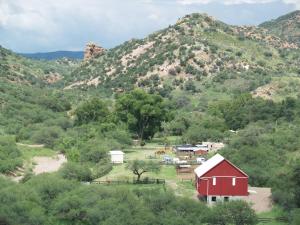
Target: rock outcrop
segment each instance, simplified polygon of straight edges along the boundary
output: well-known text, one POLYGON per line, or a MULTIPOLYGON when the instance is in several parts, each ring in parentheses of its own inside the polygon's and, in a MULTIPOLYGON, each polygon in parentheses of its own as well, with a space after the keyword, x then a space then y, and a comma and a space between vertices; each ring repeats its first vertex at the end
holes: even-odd
POLYGON ((86 61, 91 59, 97 56, 104 54, 106 50, 103 48, 99 46, 98 46, 94 43, 88 43, 86 46, 84 54, 84 60, 86 61))

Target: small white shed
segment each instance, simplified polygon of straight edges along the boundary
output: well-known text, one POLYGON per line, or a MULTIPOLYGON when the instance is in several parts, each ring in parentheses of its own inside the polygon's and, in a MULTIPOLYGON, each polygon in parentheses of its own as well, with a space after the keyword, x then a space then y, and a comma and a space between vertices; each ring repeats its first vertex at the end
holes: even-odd
POLYGON ((123 163, 124 159, 124 152, 117 150, 113 150, 115 151, 110 151, 109 153, 111 156, 111 163, 123 163))

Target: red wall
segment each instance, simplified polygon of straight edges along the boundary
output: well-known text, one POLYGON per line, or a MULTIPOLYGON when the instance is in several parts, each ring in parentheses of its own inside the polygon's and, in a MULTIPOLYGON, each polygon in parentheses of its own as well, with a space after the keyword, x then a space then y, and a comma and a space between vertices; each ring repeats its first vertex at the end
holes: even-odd
POLYGON ((197 178, 198 186, 198 191, 200 195, 204 195, 229 196, 244 196, 248 195, 248 177, 239 170, 230 164, 228 161, 225 160, 209 171, 200 178, 197 178), (234 187, 232 184, 232 179, 234 176, 236 179, 236 184, 234 187), (216 177, 216 186, 213 185, 213 177, 216 177))

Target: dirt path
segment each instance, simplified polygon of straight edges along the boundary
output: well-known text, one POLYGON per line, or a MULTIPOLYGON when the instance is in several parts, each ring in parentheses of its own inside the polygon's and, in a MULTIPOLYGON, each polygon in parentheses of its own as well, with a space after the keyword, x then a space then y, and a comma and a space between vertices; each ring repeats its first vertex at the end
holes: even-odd
POLYGON ((43 148, 44 146, 44 144, 31 144, 33 145, 21 143, 17 143, 17 145, 22 146, 33 148, 43 148))
POLYGON ((243 199, 253 205, 252 206, 252 207, 257 213, 271 211, 272 207, 271 196, 271 188, 265 188, 253 187, 249 187, 249 196, 245 197, 243 197, 243 199))
POLYGON ((35 166, 33 170, 34 174, 38 174, 50 172, 54 172, 58 170, 60 170, 59 169, 63 163, 67 162, 67 161, 66 157, 62 154, 59 154, 54 157, 34 157, 33 160, 36 165, 35 166))

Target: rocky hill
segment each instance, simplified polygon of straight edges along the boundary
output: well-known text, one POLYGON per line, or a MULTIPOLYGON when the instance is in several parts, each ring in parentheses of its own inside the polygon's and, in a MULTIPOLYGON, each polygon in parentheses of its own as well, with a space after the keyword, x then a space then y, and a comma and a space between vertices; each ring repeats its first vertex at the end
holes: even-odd
POLYGON ((260 27, 236 26, 228 25, 204 14, 192 14, 179 19, 176 24, 152 34, 144 39, 138 40, 134 39, 107 51, 90 60, 85 61, 66 78, 67 88, 95 86, 111 89, 115 91, 122 91, 138 86, 154 91, 163 91, 167 89, 175 90, 187 87, 206 85, 212 81, 221 81, 221 82, 237 80, 248 88, 253 89, 266 82, 266 78, 270 79, 270 76, 295 75, 299 73, 299 50, 296 44, 272 35, 266 30, 260 27))
POLYGON ((261 24, 260 27, 267 29, 270 34, 276 35, 291 42, 298 43, 296 44, 300 45, 300 10, 298 10, 293 12, 286 15, 280 17, 274 20, 268 21, 261 24))

